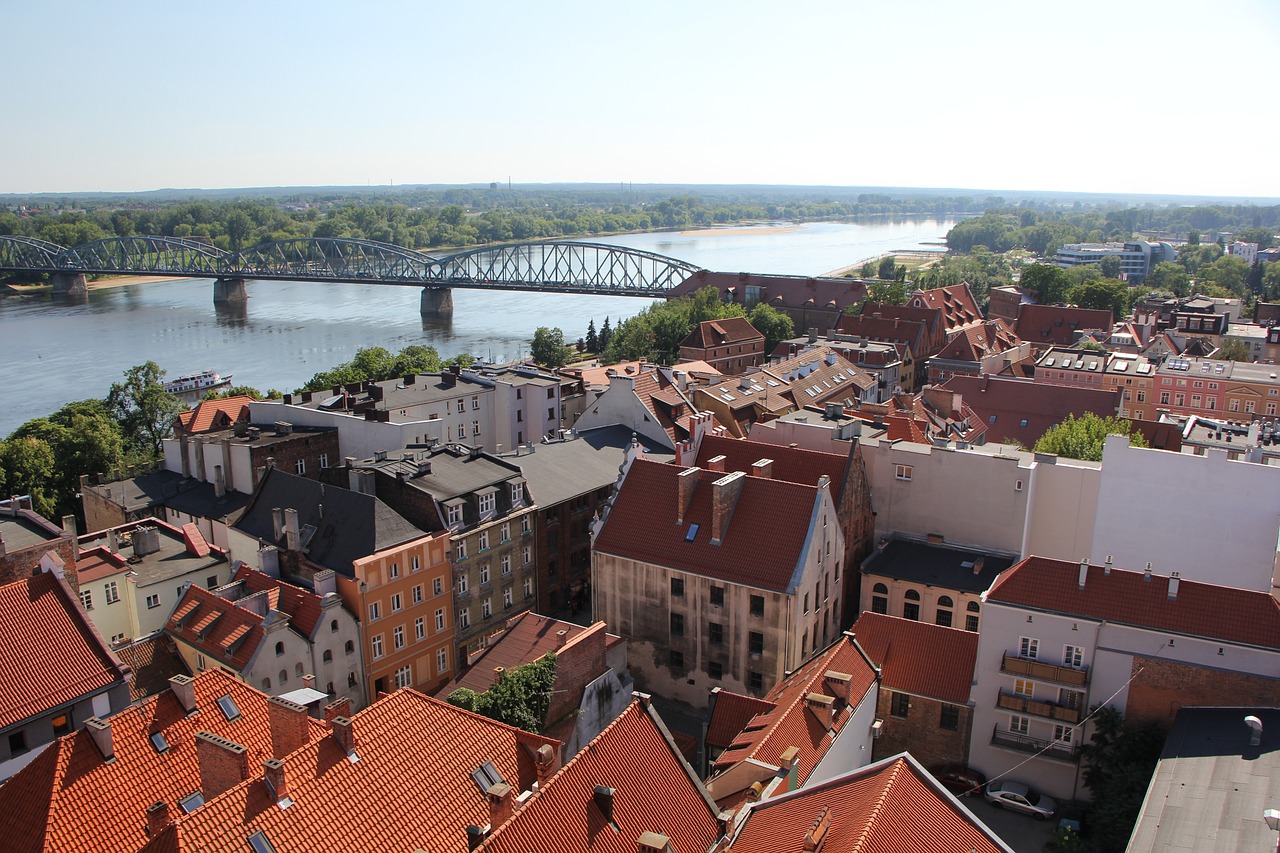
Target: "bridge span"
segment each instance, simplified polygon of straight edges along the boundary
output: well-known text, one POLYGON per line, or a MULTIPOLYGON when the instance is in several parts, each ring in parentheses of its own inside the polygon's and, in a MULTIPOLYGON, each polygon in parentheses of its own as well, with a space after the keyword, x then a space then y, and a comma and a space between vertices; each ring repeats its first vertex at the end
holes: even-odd
POLYGON ((616 295, 661 298, 700 269, 693 264, 647 251, 594 243, 555 240, 485 247, 443 255, 432 255, 380 242, 342 238, 303 238, 271 242, 231 252, 195 240, 161 236, 114 237, 70 248, 17 235, 0 235, 0 271, 49 274, 56 293, 73 295, 87 293, 86 275, 185 276, 214 279, 214 302, 233 302, 247 298, 246 280, 337 282, 422 287, 421 312, 428 316, 452 313, 451 288, 616 295))

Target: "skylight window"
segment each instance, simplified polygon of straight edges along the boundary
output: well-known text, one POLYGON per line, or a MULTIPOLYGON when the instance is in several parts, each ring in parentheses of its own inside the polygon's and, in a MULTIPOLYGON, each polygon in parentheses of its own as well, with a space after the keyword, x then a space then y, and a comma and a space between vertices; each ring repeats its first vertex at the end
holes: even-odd
POLYGON ((490 788, 503 782, 502 778, 491 761, 485 761, 475 770, 470 774, 480 789, 482 793, 487 793, 490 788))
POLYGON ((264 832, 260 831, 249 837, 248 842, 249 846, 254 853, 276 853, 276 850, 269 840, 264 832))
POLYGON ((690 526, 684 538, 685 542, 693 542, 700 528, 700 524, 695 522, 690 524, 690 526))
POLYGON ((163 733, 158 731, 149 735, 149 739, 153 747, 157 753, 164 753, 169 749, 169 745, 163 733))
POLYGON ((228 721, 234 721, 242 715, 232 698, 229 694, 225 694, 216 700, 218 706, 228 721))
POLYGON ((198 791, 179 800, 179 805, 183 812, 189 814, 204 804, 205 801, 201 792, 198 791))

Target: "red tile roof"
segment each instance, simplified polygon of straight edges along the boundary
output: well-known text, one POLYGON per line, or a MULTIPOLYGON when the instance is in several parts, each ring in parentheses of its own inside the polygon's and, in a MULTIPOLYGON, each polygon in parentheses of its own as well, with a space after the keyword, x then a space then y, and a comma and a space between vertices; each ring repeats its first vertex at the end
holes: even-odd
POLYGON ((538 778, 533 754, 544 744, 556 749, 559 743, 479 716, 405 688, 383 697, 351 718, 357 760, 353 762, 335 737, 324 737, 291 753, 283 763, 291 806, 282 810, 264 780, 261 763, 250 763, 250 779, 177 820, 142 849, 149 851, 249 851, 248 838, 261 831, 278 851, 328 852, 429 850, 433 853, 464 853, 467 848, 466 826, 489 824, 488 800, 471 774, 487 761, 516 792, 527 791, 538 778))
POLYGON ((1079 416, 1089 411, 1103 418, 1116 416, 1121 402, 1121 389, 1103 389, 1050 385, 1029 380, 1008 377, 955 375, 938 387, 947 391, 960 392, 964 402, 986 426, 986 442, 995 444, 1013 440, 1030 449, 1050 427, 1063 421, 1068 414, 1079 416))
POLYGON ((306 589, 289 584, 242 564, 233 577, 232 582, 243 582, 247 595, 267 590, 270 607, 290 615, 290 625, 305 637, 314 638, 322 611, 322 597, 306 589))
POLYGON ((712 482, 725 475, 702 471, 682 523, 677 524, 680 467, 638 458, 632 463, 594 546, 596 551, 759 588, 786 592, 804 553, 818 488, 756 477, 745 477, 725 535, 719 545, 711 545, 712 513, 712 482), (691 542, 685 540, 691 524, 700 526, 691 542))
POLYGON ((998 577, 986 595, 986 600, 1090 619, 1280 650, 1280 603, 1267 593, 1181 580, 1175 600, 1168 597, 1169 577, 1155 575, 1145 581, 1144 573, 1113 568, 1107 576, 1105 567, 1090 565, 1083 590, 1078 587, 1079 564, 1033 556, 1010 567, 998 577))
POLYGON ((756 715, 766 714, 777 708, 774 703, 761 699, 731 692, 716 688, 713 692, 712 706, 705 740, 708 746, 728 748, 756 715))
POLYGON ((976 658, 978 633, 865 611, 851 629, 856 641, 876 665, 882 667, 882 687, 955 704, 968 703, 976 658))
POLYGON ((115 654, 131 668, 134 677, 130 685, 131 699, 136 702, 165 691, 169 688, 168 679, 176 675, 190 675, 190 671, 178 652, 171 639, 160 631, 148 637, 115 649, 115 654))
POLYGON ((979 324, 971 325, 958 332, 938 354, 936 358, 973 362, 977 362, 989 355, 1001 353, 1018 346, 1020 341, 1004 321, 998 318, 979 324))
POLYGON ((709 348, 729 344, 753 341, 763 341, 764 337, 745 317, 730 317, 722 319, 701 321, 685 339, 680 342, 680 347, 709 348))
POLYGON ((802 785, 833 741, 827 724, 819 721, 807 707, 805 696, 814 692, 835 697, 844 701, 830 727, 837 735, 850 718, 855 707, 875 682, 875 670, 846 636, 779 683, 766 695, 765 700, 774 708, 753 718, 725 752, 715 761, 714 770, 717 774, 749 757, 776 767, 783 752, 793 746, 799 750, 799 778, 802 785), (825 676, 829 671, 853 676, 846 690, 833 683, 825 676))
POLYGON ((254 402, 254 397, 242 395, 214 400, 202 401, 194 408, 177 415, 177 429, 191 435, 227 428, 239 420, 248 422, 249 416, 249 404, 254 402))
POLYGON ((706 435, 701 442, 696 464, 705 469, 709 460, 718 456, 725 456, 725 472, 742 471, 750 473, 755 462, 765 459, 772 460, 770 479, 815 486, 822 475, 829 476, 834 496, 838 497, 845 480, 849 459, 843 455, 720 436, 706 435))
POLYGON ((0 644, 0 730, 67 704, 88 694, 100 692, 125 680, 130 671, 113 656, 71 596, 70 591, 52 574, 48 572, 0 586, 0 644))
POLYGON ((940 786, 908 754, 901 754, 823 783, 752 804, 729 845, 731 853, 803 853, 807 834, 823 834, 820 850, 843 853, 847 851, 867 851, 871 853, 917 853, 921 851, 965 851, 969 853, 1011 853, 1010 848, 940 786))
POLYGON ((165 625, 165 632, 177 640, 199 650, 203 654, 239 672, 248 665, 265 633, 262 626, 263 618, 253 611, 236 605, 197 585, 191 585, 186 590, 177 607, 165 625))
POLYGON ((681 853, 707 850, 721 835, 716 810, 688 765, 680 758, 664 726, 639 702, 634 702, 544 786, 509 820, 497 828, 480 849, 497 853, 524 853, 535 850, 577 853, 635 853, 640 834, 654 831, 668 837, 673 848, 681 853), (614 789, 612 828, 595 803, 593 793, 598 784, 614 789))
POLYGON ((764 368, 763 372, 789 384, 785 392, 798 410, 810 406, 821 406, 828 401, 839 402, 846 406, 855 405, 863 391, 877 384, 876 379, 832 348, 825 346, 818 346, 764 368))
POLYGON ((909 297, 909 306, 919 308, 936 308, 942 310, 945 326, 945 330, 949 333, 982 320, 982 314, 973 296, 968 283, 963 282, 956 285, 917 291, 909 297))
MULTIPOLYGON (((521 665, 532 662, 557 649, 560 645, 559 631, 564 630, 566 643, 585 633, 589 628, 573 623, 559 620, 526 611, 508 621, 502 634, 489 636, 484 653, 453 680, 435 693, 441 700, 454 690, 463 687, 479 692, 486 692, 495 682, 494 669, 500 666, 509 671, 521 665)), ((614 635, 607 635, 615 641, 621 640, 614 635)))
MULTIPOLYGON (((0 810, 7 816, 4 849, 11 851, 92 851, 96 853, 134 852, 147 842, 145 808, 159 800, 168 804, 170 814, 182 814, 178 801, 202 788, 193 734, 205 729, 248 748, 250 767, 255 773, 272 753, 266 696, 220 671, 211 669, 193 680, 197 712, 190 717, 170 690, 110 717, 114 761, 106 763, 87 729, 60 738, 0 788, 0 810), (232 698, 241 715, 230 722, 214 702, 224 694, 232 698), (169 748, 158 754, 148 737, 161 732, 169 748)), ((313 720, 308 729, 312 740, 325 736, 326 726, 313 720)))
POLYGON ((1030 342, 1032 346, 1038 348, 1056 345, 1070 347, 1075 341, 1076 330, 1100 329, 1106 331, 1112 328, 1112 314, 1109 310, 1084 309, 1070 306, 1044 305, 1024 303, 1020 307, 1014 330, 1020 339, 1030 342))

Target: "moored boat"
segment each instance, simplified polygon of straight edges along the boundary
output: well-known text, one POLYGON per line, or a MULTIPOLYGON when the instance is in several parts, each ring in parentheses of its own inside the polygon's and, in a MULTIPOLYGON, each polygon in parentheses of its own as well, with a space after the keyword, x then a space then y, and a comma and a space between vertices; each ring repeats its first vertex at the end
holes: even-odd
POLYGON ((231 384, 232 378, 230 374, 223 376, 213 371, 204 371, 198 374, 181 377, 164 383, 164 389, 166 393, 177 395, 199 392, 231 384))

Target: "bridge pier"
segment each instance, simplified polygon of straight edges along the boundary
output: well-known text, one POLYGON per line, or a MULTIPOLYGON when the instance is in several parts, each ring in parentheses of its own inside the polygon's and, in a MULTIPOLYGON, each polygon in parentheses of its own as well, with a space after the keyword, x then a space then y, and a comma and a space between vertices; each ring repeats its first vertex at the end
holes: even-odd
POLYGON ((451 318, 453 313, 452 290, 448 287, 436 287, 428 286, 423 288, 420 303, 420 312, 423 317, 430 317, 451 318))
POLYGON ((245 302, 248 297, 246 286, 246 280, 242 278, 217 278, 214 283, 214 303, 245 302))
POLYGON ((52 274, 51 278, 53 287, 53 293, 59 296, 86 297, 88 292, 86 278, 83 273, 69 273, 62 272, 52 274))

